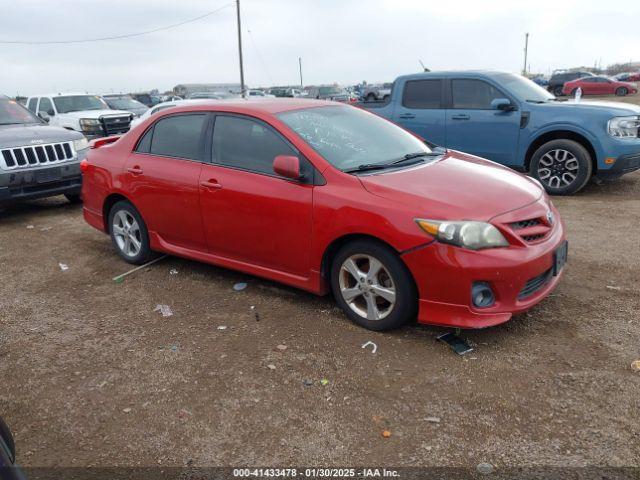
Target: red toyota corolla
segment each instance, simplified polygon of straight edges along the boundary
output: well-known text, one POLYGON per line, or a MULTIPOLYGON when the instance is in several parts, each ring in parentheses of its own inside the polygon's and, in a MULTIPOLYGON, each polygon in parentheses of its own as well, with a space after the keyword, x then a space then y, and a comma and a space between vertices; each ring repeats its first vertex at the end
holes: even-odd
POLYGON ((348 317, 368 329, 381 330, 397 327, 416 317, 423 323, 476 329, 498 324, 535 305, 557 286, 568 251, 562 220, 538 182, 492 162, 458 152, 432 148, 395 124, 354 106, 305 99, 275 100, 196 103, 162 110, 120 138, 95 140, 83 168, 84 217, 89 224, 109 234, 119 255, 129 263, 143 263, 158 251, 239 270, 321 294, 331 291, 348 317))
POLYGON ((575 96, 578 88, 581 88, 583 95, 603 95, 614 94, 618 96, 624 96, 637 93, 637 86, 633 83, 621 81, 608 77, 602 76, 591 76, 585 77, 565 83, 563 87, 563 94, 575 96))

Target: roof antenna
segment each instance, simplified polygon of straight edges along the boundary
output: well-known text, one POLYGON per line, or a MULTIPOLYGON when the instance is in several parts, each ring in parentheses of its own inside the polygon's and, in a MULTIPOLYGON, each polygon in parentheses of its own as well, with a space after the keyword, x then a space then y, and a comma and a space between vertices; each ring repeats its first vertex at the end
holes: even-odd
POLYGON ((422 67, 424 72, 430 72, 430 69, 427 68, 422 61, 422 60, 419 59, 419 63, 420 63, 422 67))

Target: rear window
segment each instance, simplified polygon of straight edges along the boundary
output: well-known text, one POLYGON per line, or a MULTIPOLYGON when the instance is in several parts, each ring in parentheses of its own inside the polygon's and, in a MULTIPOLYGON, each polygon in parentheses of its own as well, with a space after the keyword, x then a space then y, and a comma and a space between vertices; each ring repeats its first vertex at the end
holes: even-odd
POLYGON ((407 81, 405 85, 403 97, 403 106, 407 108, 424 109, 436 109, 441 108, 442 79, 430 79, 428 80, 421 80, 407 81))
MULTIPOLYGON (((196 160, 202 159, 201 146, 201 139, 203 130, 207 116, 204 114, 190 114, 186 115, 179 115, 173 116, 159 120, 154 126, 149 153, 155 155, 196 160)), ((146 137, 142 140, 141 144, 146 141, 146 137)))

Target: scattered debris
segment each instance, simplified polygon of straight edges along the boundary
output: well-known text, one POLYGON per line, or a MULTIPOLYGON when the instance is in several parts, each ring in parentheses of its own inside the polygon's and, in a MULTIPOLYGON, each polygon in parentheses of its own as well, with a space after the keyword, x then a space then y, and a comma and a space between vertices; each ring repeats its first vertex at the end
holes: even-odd
POLYGON ((62 271, 67 271, 69 269, 68 265, 63 263, 59 263, 59 267, 61 270, 62 271))
POLYGON ((382 432, 382 436, 385 438, 390 438, 391 436, 391 432, 387 430, 386 430, 382 432))
POLYGON ((276 368, 276 366, 272 364, 268 364, 267 367, 267 368, 271 370, 275 370, 276 368))
POLYGON ((636 360, 631 363, 631 368, 636 371, 640 371, 640 359, 636 360))
POLYGON ((325 378, 324 378, 320 380, 320 384, 323 386, 325 386, 329 384, 329 380, 325 378))
POLYGON ((52 227, 48 226, 47 227, 43 227, 39 230, 42 232, 44 232, 52 230, 52 227))
POLYGON ((105 381, 103 381, 99 384, 96 386, 99 388, 103 388, 107 383, 106 379, 105 381))
POLYGON ((34 229, 34 225, 27 225, 27 227, 25 228, 30 229, 34 229))
POLYGON ((184 419, 190 416, 192 416, 192 413, 187 410, 183 409, 181 409, 180 411, 179 409, 178 416, 179 418, 184 419))
POLYGON ((487 475, 492 473, 494 469, 493 465, 489 464, 491 463, 481 462, 483 463, 478 464, 476 468, 477 472, 483 475, 487 475))
POLYGON ((280 344, 276 346, 277 349, 281 351, 283 351, 287 349, 288 347, 286 345, 280 344))
POLYGON ((239 282, 235 284, 234 283, 233 289, 236 291, 242 291, 246 289, 248 285, 246 282, 239 282))
POLYGON ((176 352, 178 349, 177 345, 172 345, 171 344, 170 349, 172 352, 176 352))
POLYGON ((309 387, 313 385, 313 380, 309 379, 304 379, 303 382, 304 386, 305 386, 309 387))
POLYGON ((219 330, 226 330, 227 328, 227 326, 225 325, 221 325, 216 328, 219 330))
POLYGON ((617 286, 607 285, 606 288, 612 290, 620 290, 623 288, 619 286, 617 286))
POLYGON ((469 345, 465 339, 452 332, 448 332, 437 337, 437 340, 449 344, 453 351, 459 355, 463 355, 472 351, 474 349, 469 345))
POLYGON ((144 268, 160 261, 167 257, 167 255, 163 255, 163 256, 157 258, 143 265, 141 265, 135 268, 115 277, 112 280, 117 283, 122 283, 125 276, 127 276, 135 272, 144 268))
POLYGON ((251 305, 253 306, 250 307, 252 312, 253 310, 256 321, 257 322, 261 321, 260 320, 260 317, 257 311, 255 306, 251 305))
POLYGON ((169 271, 170 276, 171 275, 176 275, 178 274, 178 270, 174 268, 169 271))
POLYGON ((157 304, 155 308, 154 307, 154 312, 159 311, 163 317, 169 317, 173 315, 173 313, 171 309, 168 305, 165 305, 157 304))
POLYGON ((432 416, 424 418, 425 421, 432 423, 440 423, 441 421, 441 419, 439 417, 432 416))
POLYGON ((125 407, 122 411, 125 413, 130 413, 132 410, 132 408, 128 407, 126 409, 125 407))
POLYGON ((377 346, 374 342, 370 341, 368 341, 361 346, 361 348, 365 349, 366 347, 370 345, 373 347, 371 352, 375 354, 377 350, 377 346))

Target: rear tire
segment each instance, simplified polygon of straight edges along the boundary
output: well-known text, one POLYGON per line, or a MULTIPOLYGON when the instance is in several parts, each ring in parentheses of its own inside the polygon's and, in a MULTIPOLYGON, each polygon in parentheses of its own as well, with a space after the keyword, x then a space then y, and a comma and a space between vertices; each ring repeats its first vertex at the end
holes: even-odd
POLYGON ((152 259, 153 255, 150 245, 147 227, 138 211, 132 204, 127 201, 119 201, 113 205, 109 213, 108 220, 109 233, 111 237, 113 245, 120 256, 129 263, 134 264, 143 264, 152 259))
POLYGON ((562 96, 563 94, 563 85, 558 85, 554 87, 553 88, 553 94, 558 97, 562 96))
POLYGON ((351 242, 343 246, 333 258, 330 275, 332 291, 338 304, 349 318, 357 324, 370 330, 379 331, 397 328, 416 317, 418 306, 418 296, 413 277, 406 266, 395 252, 385 245, 373 240, 364 239, 351 242))
POLYGON ((593 169, 591 156, 584 146, 575 141, 566 139, 551 140, 544 144, 535 151, 531 159, 530 170, 530 175, 540 181, 548 193, 552 195, 571 195, 582 189, 591 178, 593 169))
POLYGON ((366 98, 366 101, 369 102, 373 102, 377 100, 375 94, 371 93, 369 93, 366 98))
POLYGON ((627 88, 623 87, 618 87, 620 88, 616 89, 615 94, 618 96, 625 96, 629 93, 628 92, 627 88))

